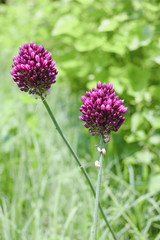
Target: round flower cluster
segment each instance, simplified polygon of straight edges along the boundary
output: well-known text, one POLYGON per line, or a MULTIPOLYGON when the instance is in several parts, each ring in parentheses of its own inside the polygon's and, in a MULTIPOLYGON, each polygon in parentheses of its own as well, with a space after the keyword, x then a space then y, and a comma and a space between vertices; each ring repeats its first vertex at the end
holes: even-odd
POLYGON ((81 100, 82 100, 83 104, 80 109, 83 115, 78 118, 85 122, 87 122, 83 125, 87 128, 89 128, 89 132, 91 132, 93 136, 94 135, 96 134, 105 136, 106 134, 110 134, 111 131, 118 131, 118 130, 123 123, 125 119, 125 118, 122 114, 126 112, 127 108, 123 105, 124 101, 125 100, 118 100, 118 96, 115 96, 115 92, 112 84, 111 83, 107 84, 99 82, 97 84, 97 88, 92 88, 90 92, 86 92, 86 96, 82 96, 81 100))
POLYGON ((13 75, 13 79, 17 84, 21 91, 28 92, 30 93, 28 94, 35 94, 40 96, 43 94, 47 93, 47 90, 49 90, 52 84, 56 82, 55 78, 58 73, 58 72, 55 67, 55 63, 52 59, 52 57, 50 53, 46 50, 43 49, 45 48, 41 45, 37 46, 38 45, 32 42, 30 44, 26 43, 25 42, 24 46, 20 46, 20 50, 18 56, 13 57, 14 64, 12 65, 13 69, 9 72, 13 75))

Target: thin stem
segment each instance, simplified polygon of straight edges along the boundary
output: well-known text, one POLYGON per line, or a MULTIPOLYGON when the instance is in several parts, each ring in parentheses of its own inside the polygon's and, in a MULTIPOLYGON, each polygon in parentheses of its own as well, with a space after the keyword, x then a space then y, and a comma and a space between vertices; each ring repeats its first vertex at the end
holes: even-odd
MULTIPOLYGON (((98 173, 98 177, 96 191, 95 205, 94 210, 93 220, 93 224, 91 229, 90 240, 96 240, 97 231, 98 217, 99 197, 100 189, 102 174, 103 157, 103 155, 104 154, 100 153, 99 161, 100 167, 98 173)), ((100 149, 102 149, 104 145, 104 141, 103 136, 101 136, 100 145, 100 149)))
MULTIPOLYGON (((87 172, 81 163, 81 162, 77 155, 74 151, 70 144, 64 135, 57 122, 48 104, 43 96, 41 96, 42 101, 48 112, 57 130, 61 136, 68 148, 77 162, 85 177, 91 189, 94 196, 96 196, 96 193, 93 185, 91 181, 87 172)), ((99 207, 102 215, 105 221, 105 222, 109 229, 112 235, 114 240, 118 240, 117 239, 114 232, 113 231, 105 215, 101 205, 99 201, 99 207)))

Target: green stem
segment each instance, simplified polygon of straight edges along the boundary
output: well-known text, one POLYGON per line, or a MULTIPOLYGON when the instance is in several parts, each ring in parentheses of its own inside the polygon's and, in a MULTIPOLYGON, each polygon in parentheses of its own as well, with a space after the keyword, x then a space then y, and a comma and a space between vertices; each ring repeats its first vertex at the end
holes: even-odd
MULTIPOLYGON (((98 217, 99 197, 100 189, 102 174, 103 157, 103 155, 104 154, 100 153, 99 161, 100 167, 98 173, 98 177, 96 191, 95 205, 94 210, 93 220, 93 224, 91 229, 90 240, 96 240, 97 230, 98 217)), ((100 149, 102 149, 104 145, 104 141, 103 136, 101 136, 100 145, 100 149)))
MULTIPOLYGON (((71 152, 73 156, 77 162, 85 177, 92 191, 94 196, 96 196, 96 193, 93 185, 90 179, 88 174, 85 169, 81 163, 80 159, 78 157, 74 151, 70 144, 64 135, 57 122, 51 110, 44 97, 42 95, 41 97, 42 101, 48 112, 57 130, 61 136, 67 146, 71 152)), ((114 240, 118 240, 117 239, 114 232, 113 231, 105 215, 101 205, 99 201, 99 207, 102 215, 105 221, 105 222, 109 229, 112 235, 114 240)))

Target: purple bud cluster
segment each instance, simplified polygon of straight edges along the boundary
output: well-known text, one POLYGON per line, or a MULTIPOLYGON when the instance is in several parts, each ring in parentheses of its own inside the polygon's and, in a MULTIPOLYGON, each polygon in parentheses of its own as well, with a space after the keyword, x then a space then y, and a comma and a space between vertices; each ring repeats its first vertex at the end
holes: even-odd
POLYGON ((107 84, 99 82, 97 84, 97 88, 92 88, 90 92, 86 92, 86 96, 82 96, 81 100, 82 100, 83 104, 80 109, 83 115, 78 118, 85 122, 84 126, 90 130, 88 131, 92 133, 92 135, 98 134, 96 135, 101 135, 110 134, 111 131, 118 131, 118 130, 123 123, 125 119, 125 118, 122 114, 126 112, 127 108, 122 104, 124 104, 124 100, 118 100, 118 96, 115 96, 115 92, 112 84, 111 83, 107 84))
POLYGON ((17 84, 21 91, 27 92, 30 94, 35 94, 40 96, 45 93, 49 90, 52 84, 56 82, 56 76, 58 72, 55 67, 55 63, 52 59, 52 57, 50 53, 46 50, 44 48, 42 45, 38 45, 32 42, 30 44, 26 43, 25 42, 24 46, 20 46, 18 56, 15 56, 13 59, 14 64, 12 66, 13 70, 10 71, 11 75, 13 75, 13 79, 17 84))

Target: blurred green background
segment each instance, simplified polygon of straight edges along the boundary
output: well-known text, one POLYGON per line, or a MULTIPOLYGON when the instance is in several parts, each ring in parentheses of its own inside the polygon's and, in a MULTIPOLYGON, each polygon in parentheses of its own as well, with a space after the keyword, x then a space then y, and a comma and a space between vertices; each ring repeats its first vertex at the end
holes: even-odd
MULTIPOLYGON (((52 88, 47 100, 66 136, 84 164, 94 184, 96 184, 97 174, 94 163, 97 158, 95 144, 99 144, 99 139, 90 135, 78 118, 81 103, 80 99, 86 90, 96 86, 97 80, 107 83, 112 82, 117 94, 123 99, 128 109, 125 122, 117 133, 113 133, 110 142, 107 147, 107 153, 104 164, 101 194, 100 198, 106 214, 119 240, 160 240, 160 84, 160 0, 72 0, 44 0, 12 0, 0 1, 0 6, 0 169, 0 240, 85 240, 89 239, 94 200, 89 188, 82 174, 53 126, 41 102, 36 100, 31 96, 19 91, 10 74, 13 56, 17 55, 19 46, 31 41, 42 45, 51 52, 59 72, 57 82, 52 88)), ((98 234, 97 240, 111 240, 112 238, 101 216, 99 215, 98 234)))

